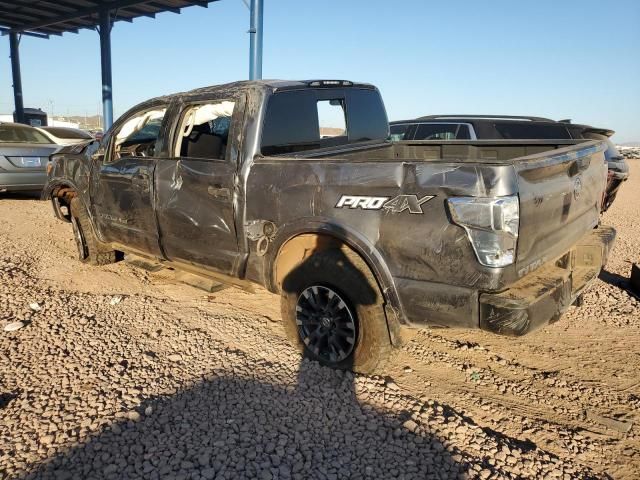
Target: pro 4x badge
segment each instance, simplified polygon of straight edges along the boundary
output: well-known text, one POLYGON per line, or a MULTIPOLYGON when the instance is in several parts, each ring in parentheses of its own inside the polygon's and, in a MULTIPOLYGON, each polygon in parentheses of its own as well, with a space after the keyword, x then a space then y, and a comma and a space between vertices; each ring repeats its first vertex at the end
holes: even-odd
POLYGON ((429 195, 419 198, 415 195, 411 194, 409 195, 399 195, 393 198, 388 197, 370 196, 364 196, 342 195, 336 204, 336 208, 362 209, 365 210, 379 210, 384 209, 393 213, 401 213, 407 210, 412 214, 420 214, 424 213, 421 206, 436 196, 429 195))

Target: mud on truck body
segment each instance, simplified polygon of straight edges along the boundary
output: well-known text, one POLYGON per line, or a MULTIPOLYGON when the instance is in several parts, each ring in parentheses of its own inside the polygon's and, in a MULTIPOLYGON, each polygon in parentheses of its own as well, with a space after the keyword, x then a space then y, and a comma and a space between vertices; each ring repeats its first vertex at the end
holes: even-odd
POLYGON ((388 142, 389 128, 384 105, 375 86, 345 81, 258 81, 215 86, 149 100, 124 113, 100 142, 67 148, 52 157, 44 196, 52 201, 57 217, 72 224, 81 260, 97 265, 116 261, 119 251, 140 255, 164 266, 218 279, 240 286, 259 284, 282 297, 282 317, 290 339, 305 354, 328 365, 366 372, 375 370, 399 342, 401 328, 431 325, 483 329, 506 335, 521 335, 557 319, 598 275, 612 245, 616 231, 598 223, 606 175, 603 142, 582 140, 552 141, 424 141, 388 142), (327 130, 319 112, 331 108, 344 127, 327 130))

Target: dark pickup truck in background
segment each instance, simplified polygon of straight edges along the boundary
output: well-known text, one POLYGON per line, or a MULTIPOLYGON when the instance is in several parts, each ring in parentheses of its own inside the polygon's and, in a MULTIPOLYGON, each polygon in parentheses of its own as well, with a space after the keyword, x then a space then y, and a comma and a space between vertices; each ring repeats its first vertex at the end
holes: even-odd
POLYGON ((283 321, 290 338, 305 354, 330 366, 372 372, 399 341, 400 328, 433 325, 483 329, 507 335, 522 335, 557 318, 598 275, 613 243, 615 231, 598 223, 606 174, 604 142, 579 140, 471 140, 390 142, 387 115, 376 87, 341 80, 239 82, 156 98, 132 108, 117 121, 100 142, 66 148, 52 157, 44 196, 52 201, 57 217, 72 224, 81 260, 99 265, 117 260, 119 252, 134 253, 164 266, 222 280, 241 287, 256 283, 282 296, 283 321))
POLYGON ((469 139, 478 140, 518 139, 522 140, 539 139, 553 140, 582 139, 600 140, 606 142, 605 158, 608 166, 607 186, 602 210, 606 211, 613 202, 622 183, 628 178, 629 168, 624 158, 610 139, 615 132, 611 130, 573 123, 569 120, 555 121, 547 118, 526 116, 458 115, 429 115, 410 120, 393 121, 390 125, 391 139, 395 141, 402 140, 464 140, 469 139))

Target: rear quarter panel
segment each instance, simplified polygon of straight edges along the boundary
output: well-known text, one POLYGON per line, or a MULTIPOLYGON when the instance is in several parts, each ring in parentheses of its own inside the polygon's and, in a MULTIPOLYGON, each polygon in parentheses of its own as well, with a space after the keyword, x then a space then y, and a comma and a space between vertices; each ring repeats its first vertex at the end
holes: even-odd
POLYGON ((449 221, 445 198, 456 195, 477 196, 508 195, 516 192, 514 172, 511 166, 495 165, 458 164, 441 162, 362 161, 326 159, 258 157, 250 168, 246 185, 245 224, 262 220, 273 222, 277 230, 269 247, 270 253, 261 258, 256 255, 256 241, 249 241, 250 258, 247 276, 269 286, 270 266, 268 262, 282 243, 296 234, 313 231, 334 232, 352 244, 372 267, 382 283, 394 284, 403 279, 432 282, 478 289, 500 289, 505 279, 505 270, 482 267, 476 260, 465 231, 449 221), (390 209, 338 208, 338 202, 343 195, 385 197, 390 200, 400 195, 415 196, 419 200, 433 196, 419 206, 421 213, 411 213, 408 208, 395 212, 390 209))

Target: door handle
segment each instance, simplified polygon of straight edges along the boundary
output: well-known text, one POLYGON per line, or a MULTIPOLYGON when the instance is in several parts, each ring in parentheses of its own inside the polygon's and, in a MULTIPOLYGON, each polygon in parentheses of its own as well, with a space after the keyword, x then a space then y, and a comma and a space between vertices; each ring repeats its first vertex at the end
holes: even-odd
POLYGON ((230 199, 231 197, 230 189, 223 187, 220 185, 210 185, 207 189, 207 193, 211 196, 215 198, 222 199, 230 199))

